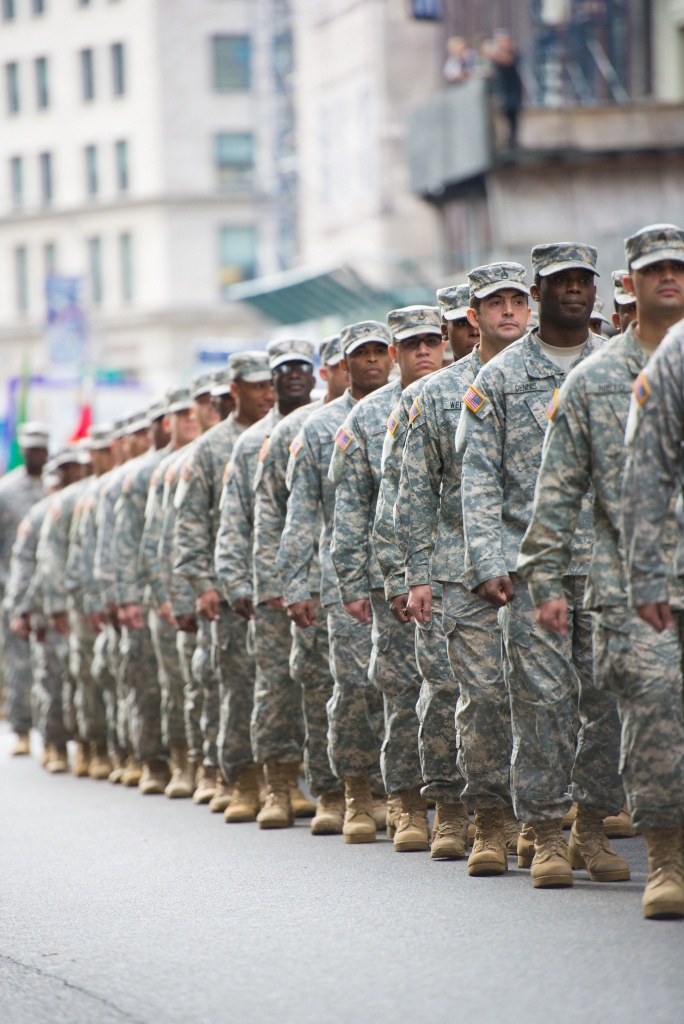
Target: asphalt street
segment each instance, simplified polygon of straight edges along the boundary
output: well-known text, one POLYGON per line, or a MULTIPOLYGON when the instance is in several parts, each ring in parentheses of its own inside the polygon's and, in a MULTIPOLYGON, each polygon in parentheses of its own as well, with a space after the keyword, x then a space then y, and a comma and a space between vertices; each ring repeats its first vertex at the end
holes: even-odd
POLYGON ((395 1024, 423 1021, 433 1024, 567 1024, 594 1021, 610 1024, 680 1024, 684 1019, 684 922, 645 922, 639 904, 646 873, 645 846, 640 838, 615 842, 632 867, 631 883, 596 885, 579 871, 572 890, 533 891, 528 873, 513 866, 502 879, 468 879, 465 863, 432 862, 427 854, 396 854, 386 838, 373 845, 347 846, 340 837, 311 837, 306 821, 289 830, 262 833, 255 825, 228 825, 206 808, 68 776, 49 777, 34 758, 11 759, 9 731, 3 722, 0 737, 0 1023, 13 1024, 395 1024))

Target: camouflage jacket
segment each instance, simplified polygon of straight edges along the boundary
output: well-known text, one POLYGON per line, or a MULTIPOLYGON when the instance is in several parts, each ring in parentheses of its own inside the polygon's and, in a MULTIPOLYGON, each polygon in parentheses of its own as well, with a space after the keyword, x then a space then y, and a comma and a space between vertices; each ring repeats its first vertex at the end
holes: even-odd
POLYGON ((463 574, 465 548, 461 504, 461 473, 462 453, 456 453, 455 436, 462 405, 462 398, 482 367, 478 345, 470 355, 452 364, 427 380, 409 415, 410 425, 404 448, 398 498, 395 508, 395 530, 405 564, 407 586, 425 585, 434 582, 461 582, 463 574))
MULTIPOLYGON (((515 572, 520 545, 531 517, 535 486, 550 407, 556 392, 566 378, 564 372, 542 354, 534 328, 483 366, 464 397, 456 444, 457 450, 463 451, 462 484, 462 501, 466 556, 465 584, 471 591, 484 581, 515 572)), ((573 556, 568 568, 568 575, 586 575, 592 540, 590 501, 587 497, 583 503, 573 544, 573 556)), ((600 349, 603 342, 591 333, 578 363, 600 349)))
POLYGON ((158 550, 158 559, 162 581, 175 614, 195 614, 195 602, 193 589, 185 578, 173 573, 173 564, 175 556, 174 541, 174 534, 176 514, 175 499, 178 488, 184 481, 187 472, 185 468, 192 457, 192 451, 197 444, 197 440, 182 449, 168 467, 164 475, 164 485, 162 499, 162 519, 158 550))
POLYGON ((37 549, 41 527, 55 495, 49 495, 33 504, 18 526, 14 543, 12 549, 3 605, 11 617, 39 613, 43 610, 39 583, 36 577, 37 561, 37 549))
POLYGON ((95 576, 95 559, 97 544, 97 512, 102 495, 116 470, 113 469, 97 478, 89 478, 87 487, 75 508, 70 526, 69 549, 65 574, 65 586, 75 604, 86 614, 104 611, 106 604, 102 586, 95 576))
POLYGON ((68 609, 68 592, 66 588, 66 571, 69 547, 70 527, 75 508, 89 486, 89 480, 85 479, 74 483, 55 494, 42 524, 37 552, 37 571, 42 593, 44 610, 46 615, 65 613, 68 609))
POLYGON ((371 590, 384 589, 384 578, 374 549, 372 533, 381 475, 382 448, 387 429, 387 421, 392 409, 397 405, 403 389, 398 378, 358 402, 336 433, 329 473, 336 488, 334 520, 331 548, 332 559, 338 576, 341 599, 345 603, 368 598, 371 590))
POLYGON ((150 482, 160 463, 169 454, 170 446, 160 449, 150 449, 143 455, 127 464, 115 504, 113 537, 111 543, 116 600, 119 605, 141 604, 143 600, 144 584, 140 576, 138 561, 145 520, 145 514, 150 482))
POLYGON ((117 503, 121 494, 124 482, 128 475, 135 472, 140 461, 145 459, 150 453, 148 452, 119 466, 101 479, 106 480, 99 492, 99 496, 95 512, 96 526, 96 535, 94 559, 94 578, 100 589, 100 599, 105 607, 111 603, 118 603, 116 560, 113 547, 113 543, 117 511, 117 503))
POLYGON ((213 427, 198 439, 182 468, 181 477, 174 499, 176 514, 174 529, 175 559, 172 572, 189 581, 197 598, 209 590, 220 590, 214 564, 214 555, 220 517, 220 498, 235 443, 246 430, 231 414, 222 422, 213 427))
POLYGON ((242 434, 235 443, 220 500, 220 521, 215 550, 215 570, 229 604, 233 604, 239 597, 251 597, 253 592, 253 569, 252 562, 254 507, 254 479, 260 452, 281 417, 276 404, 268 414, 242 434))
MULTIPOLYGON (((684 464, 682 441, 684 437, 684 321, 679 321, 668 333, 635 381, 626 438, 631 447, 625 470, 622 503, 625 550, 627 554, 631 603, 636 606, 672 600, 671 549, 664 534, 669 525, 668 511, 675 496, 681 495, 684 464)), ((681 501, 677 509, 680 522, 679 541, 676 557, 677 591, 681 594, 683 571, 681 501)), ((676 604, 683 606, 680 595, 676 604)))
POLYGON ((20 466, 0 477, 0 599, 4 593, 12 549, 19 524, 32 506, 44 496, 42 479, 29 476, 24 466, 20 466))
MULTIPOLYGON (((278 423, 260 452, 254 480, 255 497, 253 549, 254 585, 254 603, 258 604, 282 596, 282 584, 276 565, 277 555, 286 519, 289 493, 286 480, 289 452, 292 441, 308 418, 324 404, 320 400, 297 409, 278 423)), ((317 560, 313 568, 314 576, 308 585, 316 593, 320 588, 320 574, 317 560)), ((314 531, 315 518, 309 528, 314 531)))
POLYGON ((163 500, 167 474, 171 478, 175 477, 173 467, 180 456, 181 461, 188 453, 191 446, 186 445, 178 449, 171 449, 170 445, 162 450, 150 476, 146 500, 143 511, 142 529, 137 548, 136 574, 145 597, 150 596, 155 607, 159 606, 170 598, 162 571, 159 554, 164 515, 163 500))
POLYGON ((290 445, 286 481, 290 494, 285 525, 281 538, 276 563, 282 584, 285 602, 289 605, 311 598, 309 573, 316 550, 315 525, 320 507, 323 521, 318 544, 320 567, 320 599, 323 606, 328 607, 340 601, 339 585, 330 553, 330 544, 333 526, 335 499, 335 488, 328 475, 335 433, 356 403, 348 389, 343 396, 323 406, 306 421, 290 445))

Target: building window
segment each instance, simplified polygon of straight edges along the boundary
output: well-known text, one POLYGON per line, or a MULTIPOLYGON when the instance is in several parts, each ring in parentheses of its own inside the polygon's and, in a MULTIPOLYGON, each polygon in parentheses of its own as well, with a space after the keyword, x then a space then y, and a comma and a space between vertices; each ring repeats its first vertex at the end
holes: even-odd
POLYGON ((19 113, 20 107, 19 65, 15 62, 6 64, 7 109, 9 114, 19 113))
POLYGON ((82 85, 82 95, 84 102, 91 102, 95 97, 94 61, 92 49, 85 49, 80 52, 81 75, 82 85))
POLYGON ((217 35, 212 38, 213 72, 213 86, 216 91, 223 92, 243 91, 250 88, 251 70, 251 42, 249 36, 239 36, 217 35))
POLYGON ((127 193, 129 186, 129 172, 128 143, 124 140, 120 140, 115 143, 115 164, 117 188, 120 194, 127 193))
POLYGON ((123 96, 126 90, 125 71, 126 73, 125 62, 124 45, 121 43, 116 43, 111 46, 112 73, 113 93, 117 96, 123 96))
POLYGON ((39 157, 40 182, 41 192, 41 199, 43 207, 50 207, 53 197, 53 181, 52 158, 50 153, 41 153, 39 157))
POLYGON ((219 188, 223 191, 229 191, 250 188, 253 182, 254 170, 254 139, 251 133, 220 132, 215 137, 215 161, 219 188))
POLYGON ((2 0, 2 7, 3 19, 7 21, 14 20, 16 12, 15 4, 15 0, 2 0))
POLYGON ((86 186, 86 192, 88 196, 93 197, 97 196, 98 190, 98 168, 97 149, 95 145, 90 145, 85 148, 85 164, 86 186))
POLYGON ((41 15, 45 13, 45 0, 32 0, 32 10, 34 15, 41 15))
POLYGON ((119 237, 119 247, 122 301, 127 304, 131 302, 133 298, 133 268, 132 237, 130 233, 122 233, 119 237))
POLYGON ((102 250, 101 239, 98 237, 88 239, 87 245, 88 249, 88 264, 90 284, 90 293, 92 303, 97 306, 101 305, 103 297, 102 256, 102 250))
POLYGON ((220 285, 222 290, 235 283, 255 278, 257 274, 257 257, 256 253, 257 243, 256 229, 252 226, 222 226, 219 232, 220 285))
POLYGON ((44 245, 43 250, 44 276, 47 278, 57 273, 57 255, 56 244, 53 242, 49 242, 44 245))
POLYGON ((13 157, 10 161, 10 168, 12 207, 16 210, 23 208, 24 197, 23 177, 23 161, 21 157, 13 157))
POLYGON ((48 60, 44 57, 40 57, 35 60, 36 87, 37 105, 39 109, 46 109, 49 105, 48 60))
POLYGON ((28 269, 28 258, 26 246, 20 246, 15 248, 14 252, 16 297, 17 310, 21 313, 27 313, 29 306, 28 269))

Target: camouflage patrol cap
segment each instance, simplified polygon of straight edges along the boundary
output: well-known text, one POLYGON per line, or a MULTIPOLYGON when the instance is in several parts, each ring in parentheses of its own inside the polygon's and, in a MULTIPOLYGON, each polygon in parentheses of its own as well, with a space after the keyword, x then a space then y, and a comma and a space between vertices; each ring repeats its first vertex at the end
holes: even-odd
POLYGON ((114 420, 112 426, 112 439, 119 439, 124 435, 127 421, 127 416, 125 415, 114 420))
POLYGON ((166 396, 158 398, 148 406, 147 411, 148 418, 152 422, 165 416, 167 411, 167 401, 166 396))
POLYGON ((468 279, 470 294, 470 303, 474 299, 481 299, 504 289, 512 289, 528 295, 530 291, 525 279, 527 270, 521 264, 513 262, 495 262, 477 267, 470 271, 468 279))
POLYGON ((320 362, 321 366, 336 365, 343 359, 344 355, 341 342, 341 334, 336 334, 323 339, 320 344, 319 353, 320 362))
POLYGON ((374 320, 367 320, 345 326, 341 333, 341 342, 345 357, 349 355, 364 344, 371 343, 378 343, 389 347, 392 343, 392 337, 386 325, 374 320))
POLYGON ((618 305, 623 306, 635 304, 636 300, 635 295, 631 294, 624 288, 623 281, 623 277, 628 275, 628 270, 622 269, 613 271, 611 275, 614 289, 613 296, 614 302, 618 305))
POLYGON ((607 319, 603 312, 604 308, 604 302, 600 297, 596 296, 592 312, 590 316, 590 321, 599 319, 610 325, 611 322, 607 319))
POLYGON ((206 371, 195 375, 191 380, 190 391, 190 398, 194 400, 204 395, 210 394, 212 383, 213 371, 206 371))
POLYGON ((654 263, 664 260, 670 260, 684 263, 684 230, 674 225, 668 224, 653 224, 645 227, 635 234, 625 239, 625 252, 629 270, 639 270, 654 263))
POLYGON ((166 411, 168 415, 188 410, 192 404, 192 396, 190 390, 184 387, 170 389, 166 394, 167 406, 166 411))
POLYGON ((212 397, 220 397, 230 393, 231 380, 228 366, 212 372, 212 384, 210 393, 212 397))
POLYGON ((114 436, 114 425, 111 423, 104 423, 97 425, 91 425, 88 431, 87 442, 90 450, 105 450, 109 448, 114 436))
POLYGON ((467 310, 470 305, 470 289, 468 284, 462 284, 445 287, 437 290, 436 295, 439 305, 442 317, 447 321, 457 320, 466 318, 467 310))
POLYGON ((65 447, 54 454, 51 458, 52 465, 54 470, 58 469, 63 466, 74 463, 78 464, 82 464, 82 451, 76 444, 72 444, 65 447))
POLYGON ((229 377, 231 382, 238 379, 242 380, 248 383, 259 383, 272 380, 267 351, 262 350, 247 350, 234 353, 230 356, 229 367, 229 377))
POLYGON ((595 247, 582 243, 559 242, 542 244, 534 247, 531 252, 533 276, 545 277, 569 269, 585 269, 599 277, 596 267, 597 251, 595 247))
POLYGON ((387 322, 394 342, 400 343, 418 335, 427 334, 438 334, 441 338, 441 317, 436 307, 424 305, 412 305, 390 311, 387 315, 387 322))
POLYGON ((38 421, 28 421, 19 426, 17 430, 17 440, 19 447, 23 449, 32 448, 48 448, 49 444, 49 427, 45 423, 38 421))
POLYGON ((287 362, 307 362, 314 366, 314 348, 312 343, 303 339, 285 339, 270 342, 266 348, 269 358, 269 366, 271 370, 287 362))

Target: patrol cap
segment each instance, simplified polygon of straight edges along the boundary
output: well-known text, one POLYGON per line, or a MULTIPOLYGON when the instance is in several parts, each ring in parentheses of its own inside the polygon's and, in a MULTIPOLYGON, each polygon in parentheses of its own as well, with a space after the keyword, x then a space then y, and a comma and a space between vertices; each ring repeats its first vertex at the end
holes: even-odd
POLYGON ((656 224, 644 227, 639 232, 625 239, 625 252, 629 270, 639 270, 647 266, 662 260, 671 260, 684 263, 684 230, 674 225, 668 224, 656 224))
POLYGON ((336 334, 323 339, 320 344, 319 353, 320 362, 321 366, 333 366, 338 364, 343 359, 344 355, 341 342, 341 334, 336 334))
POLYGON ((287 362, 307 362, 314 366, 314 348, 311 342, 301 339, 274 340, 265 347, 269 357, 269 366, 271 370, 287 362))
POLYGON ((128 416, 125 427, 124 434, 133 434, 151 427, 151 421, 145 409, 132 413, 128 416))
POLYGON ((438 334, 441 338, 441 317, 436 307, 424 305, 412 305, 390 311, 387 315, 387 322, 394 342, 401 342, 422 334, 438 334))
POLYGON ((221 369, 213 371, 212 376, 212 384, 210 393, 212 397, 220 397, 230 393, 231 378, 229 369, 227 366, 221 369))
POLYGON ((213 381, 213 371, 208 371, 197 374, 192 378, 190 388, 190 398, 194 400, 204 395, 210 394, 213 381))
POLYGON ((341 342, 345 357, 363 345, 369 343, 378 343, 389 347, 392 343, 392 338, 387 326, 378 321, 372 320, 367 320, 348 325, 343 328, 341 334, 341 342))
POLYGON ((238 379, 242 380, 248 383, 259 383, 272 380, 269 364, 269 358, 267 352, 263 350, 246 350, 231 354, 229 364, 229 377, 231 382, 238 379))
POLYGON ((114 425, 111 423, 104 423, 97 425, 91 425, 88 431, 88 435, 86 439, 90 450, 105 450, 109 448, 113 439, 114 431, 114 425))
POLYGON ((592 312, 590 316, 590 321, 599 319, 610 325, 611 322, 607 319, 603 312, 604 308, 604 302, 600 297, 596 296, 592 312))
POLYGON ((495 262, 477 267, 471 270, 468 276, 470 303, 474 299, 481 299, 503 289, 514 289, 529 296, 530 291, 525 279, 527 270, 521 264, 513 262, 495 262))
POLYGON ((161 396, 150 404, 147 409, 147 415, 151 422, 161 418, 167 414, 167 401, 166 396, 161 396))
POLYGON ((17 432, 17 440, 20 448, 48 448, 49 444, 49 428, 45 423, 38 421, 28 421, 19 426, 17 432))
POLYGON ((167 415, 170 414, 188 410, 192 404, 192 397, 189 389, 185 387, 169 389, 166 393, 167 406, 166 411, 167 415))
POLYGON ((67 446, 56 453, 51 458, 52 468, 56 470, 65 465, 72 463, 82 464, 82 450, 75 444, 67 446))
POLYGON ((623 277, 627 276, 628 272, 625 268, 624 270, 616 270, 611 273, 614 290, 613 295, 614 302, 618 305, 622 306, 631 305, 636 302, 636 297, 625 290, 623 283, 623 277))
POLYGON ((445 320, 450 321, 465 319, 470 303, 470 289, 468 284, 462 284, 444 287, 436 291, 436 295, 442 316, 445 320))
POLYGON ((531 254, 533 274, 535 278, 547 276, 566 270, 575 268, 587 270, 599 277, 596 269, 597 251, 595 247, 582 243, 559 242, 542 244, 534 247, 531 254))
POLYGON ((120 439, 125 433, 128 416, 124 415, 113 421, 112 439, 120 439))

